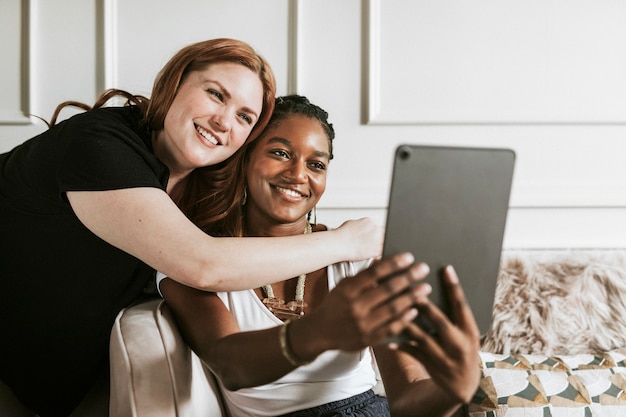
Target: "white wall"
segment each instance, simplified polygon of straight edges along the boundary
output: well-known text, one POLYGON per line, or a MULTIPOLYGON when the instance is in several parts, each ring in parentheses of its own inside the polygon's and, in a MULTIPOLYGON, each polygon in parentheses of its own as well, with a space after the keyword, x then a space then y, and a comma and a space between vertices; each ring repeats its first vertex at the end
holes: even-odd
POLYGON ((0 152, 5 151, 46 127, 29 113, 49 118, 57 103, 70 99, 91 103, 104 87, 117 87, 148 95, 155 74, 173 53, 186 44, 203 39, 223 36, 240 38, 255 46, 271 63, 278 79, 279 93, 303 93, 329 111, 337 131, 336 158, 331 165, 328 190, 318 209, 318 220, 336 227, 344 219, 369 215, 384 223, 393 149, 401 143, 510 147, 518 153, 505 246, 511 248, 626 247, 626 65, 626 3, 616 0, 476 0, 468 3, 456 0, 263 0, 182 0, 175 2, 147 0, 0 0, 0 47, 4 56, 0 67, 0 152))

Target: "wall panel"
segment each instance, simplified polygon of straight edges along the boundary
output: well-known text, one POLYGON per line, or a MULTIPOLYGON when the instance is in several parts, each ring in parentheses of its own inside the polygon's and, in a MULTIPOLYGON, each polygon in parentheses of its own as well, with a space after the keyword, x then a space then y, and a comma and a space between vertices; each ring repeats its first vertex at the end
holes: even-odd
POLYGON ((337 128, 336 158, 331 165, 328 191, 320 205, 331 214, 344 213, 329 220, 335 225, 352 213, 372 212, 383 222, 389 183, 393 150, 400 143, 461 146, 492 146, 513 148, 518 155, 511 202, 512 214, 506 244, 518 247, 593 246, 610 247, 626 243, 617 231, 626 229, 626 166, 620 162, 626 155, 625 105, 626 91, 625 50, 614 36, 624 10, 621 4, 609 1, 600 3, 551 1, 543 11, 537 3, 507 3, 516 13, 514 17, 504 8, 487 1, 472 4, 470 14, 462 3, 448 0, 441 5, 422 1, 383 2, 375 0, 362 0, 359 9, 350 4, 321 0, 313 4, 302 2, 304 21, 300 78, 300 91, 313 96, 329 109, 337 128), (485 66, 485 60, 501 60, 500 67, 520 64, 509 59, 516 54, 525 57, 525 67, 543 67, 544 73, 528 73, 528 84, 514 84, 504 89, 514 69, 490 72, 488 77, 468 71, 466 67, 477 70, 485 66), (461 15, 470 16, 485 14, 476 21, 484 23, 487 16, 498 24, 491 40, 488 35, 495 25, 479 25, 468 32, 461 15), (540 26, 541 30, 528 34, 528 45, 513 31, 502 31, 508 25, 514 28, 540 26), (576 33, 581 27, 593 28, 590 40, 576 33), (468 104, 469 89, 477 89, 477 101, 468 104), (482 52, 464 53, 461 47, 483 48, 482 52), (511 94, 527 94, 512 104, 511 94), (450 79, 464 88, 450 90, 450 79), (359 115, 356 100, 364 104, 364 112, 359 115), (361 78, 355 77, 355 67, 360 67, 361 78), (541 91, 547 84, 560 87, 541 91), (585 64, 573 67, 575 58, 585 64), (593 93, 598 99, 581 98, 593 93), (422 49, 432 56, 425 60, 422 49), (428 95, 418 88, 430 88, 428 95), (324 31, 312 30, 323 25, 324 31))
POLYGON ((517 161, 505 244, 510 247, 626 247, 626 76, 626 3, 616 0, 541 0, 499 2, 495 0, 429 2, 422 0, 287 0, 254 1, 183 0, 176 2, 101 0, 63 0, 63 8, 46 0, 0 0, 0 44, 6 57, 0 66, 0 85, 6 93, 0 99, 0 153, 46 128, 40 120, 26 116, 31 113, 48 119, 57 103, 70 99, 91 103, 103 88, 117 87, 148 96, 157 71, 182 46, 204 39, 226 36, 240 38, 252 44, 269 60, 276 73, 279 94, 294 92, 304 94, 328 110, 336 129, 335 160, 330 164, 328 188, 318 211, 320 221, 336 227, 345 219, 371 215, 384 225, 393 151, 401 143, 461 146, 498 146, 515 149, 517 161))
POLYGON ((19 0, 2 0, 2 13, 0 13, 0 50, 3 56, 0 62, 0 104, 0 125, 15 125, 31 123, 28 117, 28 96, 29 70, 27 57, 29 44, 28 33, 29 25, 28 2, 19 0))
MULTIPOLYGON (((96 0, 64 0, 61 8, 58 3, 44 0, 1 0, 3 31, 10 30, 9 38, 2 39, 3 54, 6 46, 7 60, 3 62, 0 73, 3 77, 2 86, 7 93, 0 102, 4 109, 6 99, 10 104, 13 113, 17 109, 20 113, 15 121, 0 125, 0 153, 7 150, 45 129, 45 123, 32 115, 49 120, 55 107, 65 100, 77 100, 92 104, 98 92, 96 80, 97 44, 97 27, 96 0), (19 67, 19 77, 14 73, 19 67)), ((73 111, 65 111, 62 117, 66 117, 73 111)))
POLYGON ((615 46, 614 39, 626 39, 626 3, 609 0, 590 1, 548 0, 507 1, 485 0, 466 2, 455 0, 430 1, 424 0, 398 0, 391 2, 371 0, 366 2, 369 8, 370 76, 369 119, 370 123, 622 123, 626 122, 626 53, 615 46))
POLYGON ((225 2, 190 0, 182 0, 175 2, 156 2, 149 0, 122 1, 116 0, 107 0, 115 4, 111 9, 111 21, 106 25, 116 31, 114 38, 110 37, 115 44, 109 49, 115 53, 110 59, 114 60, 115 66, 111 69, 115 86, 140 94, 149 95, 154 77, 171 56, 181 48, 193 42, 220 37, 231 37, 240 39, 249 43, 270 62, 275 72, 280 93, 285 94, 287 87, 287 70, 289 43, 289 2, 277 0, 259 2, 246 0, 237 0, 225 2), (136 16, 150 15, 147 21, 138 21, 136 16))

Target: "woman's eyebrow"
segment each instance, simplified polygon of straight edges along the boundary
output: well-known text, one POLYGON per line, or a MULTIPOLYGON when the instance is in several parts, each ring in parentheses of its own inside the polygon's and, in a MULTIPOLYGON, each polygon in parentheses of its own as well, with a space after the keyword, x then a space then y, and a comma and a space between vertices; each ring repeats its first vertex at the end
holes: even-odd
POLYGON ((330 160, 330 154, 326 152, 320 151, 316 151, 315 154, 316 156, 328 159, 330 160))
MULTIPOLYGON (((290 147, 292 146, 292 142, 288 139, 282 137, 276 136, 271 138, 267 141, 268 144, 275 143, 280 143, 286 146, 290 147)), ((316 156, 325 158, 330 159, 330 154, 326 152, 320 151, 315 151, 314 153, 316 156)))
POLYGON ((255 118, 258 119, 258 114, 252 109, 246 106, 243 106, 241 110, 245 113, 247 113, 251 115, 255 118))
POLYGON ((292 142, 289 140, 285 138, 277 136, 274 136, 268 140, 268 143, 280 143, 286 146, 292 146, 292 142))

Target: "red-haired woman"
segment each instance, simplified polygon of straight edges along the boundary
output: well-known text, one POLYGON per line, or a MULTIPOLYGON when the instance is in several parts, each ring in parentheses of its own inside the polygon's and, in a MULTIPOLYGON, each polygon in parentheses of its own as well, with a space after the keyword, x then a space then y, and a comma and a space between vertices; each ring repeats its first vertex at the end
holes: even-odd
POLYGON ((368 220, 353 221, 331 233, 269 239, 213 238, 198 227, 224 215, 241 201, 243 188, 229 181, 232 156, 248 140, 253 140, 266 125, 274 107, 275 81, 269 65, 246 43, 230 39, 217 39, 192 44, 178 52, 157 75, 150 100, 115 90, 105 93, 92 109, 55 125, 53 116, 52 128, 0 156, 0 335, 0 380, 10 387, 18 398, 41 417, 69 415, 89 390, 98 374, 107 369, 109 331, 119 311, 137 299, 158 268, 176 281, 200 289, 216 291, 237 290, 275 282, 341 260, 365 258, 379 254, 383 233, 368 220), (123 107, 103 107, 109 98, 122 93, 131 104, 123 107))

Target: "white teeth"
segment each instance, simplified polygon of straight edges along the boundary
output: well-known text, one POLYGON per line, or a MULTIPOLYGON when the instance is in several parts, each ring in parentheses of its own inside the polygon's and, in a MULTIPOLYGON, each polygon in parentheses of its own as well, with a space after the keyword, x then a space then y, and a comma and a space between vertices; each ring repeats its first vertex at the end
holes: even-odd
POLYGON ((206 130, 199 126, 196 127, 196 128, 199 133, 206 139, 215 145, 219 145, 219 142, 208 132, 206 130))
POLYGON ((305 197, 304 195, 296 191, 280 187, 277 186, 276 189, 277 189, 283 193, 293 197, 305 197))

